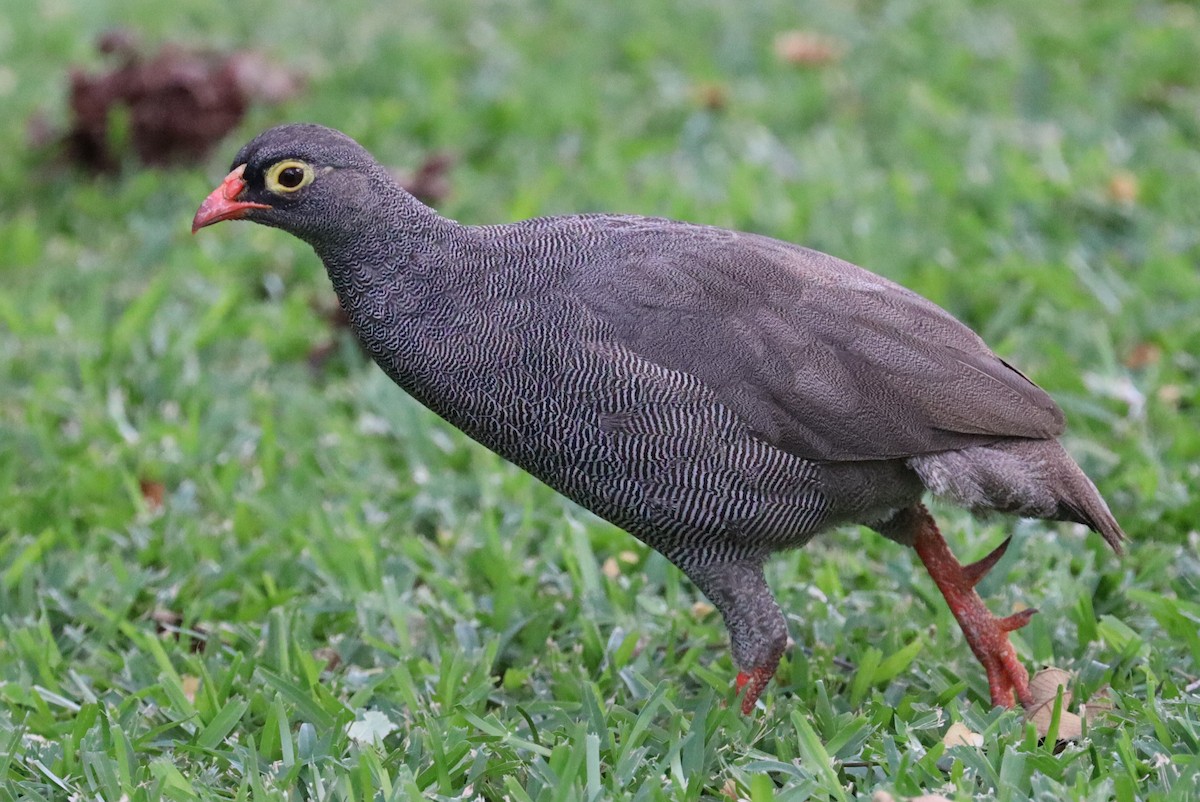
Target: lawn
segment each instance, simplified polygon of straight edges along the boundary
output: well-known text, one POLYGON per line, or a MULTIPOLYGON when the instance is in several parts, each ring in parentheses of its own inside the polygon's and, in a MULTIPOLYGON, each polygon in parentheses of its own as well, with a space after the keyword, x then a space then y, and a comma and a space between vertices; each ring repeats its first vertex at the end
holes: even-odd
POLYGON ((417 0, 401 4, 267 0, 33 0, 9 4, 0 20, 0 651, 0 799, 159 800, 835 800, 939 793, 954 799, 1200 799, 1200 301, 1200 14, 1191 3, 708 0, 634 4, 573 0, 417 0), (1055 396, 1070 420, 1066 444, 1108 498, 1133 543, 1120 560, 1079 528, 937 511, 953 547, 970 560, 1014 533, 1014 547, 980 589, 993 610, 1041 609, 1014 640, 1025 663, 1071 671, 1075 700, 1111 699, 1080 739, 1057 750, 1017 714, 990 709, 984 676, 914 554, 865 530, 840 530, 772 561, 768 574, 796 640, 757 712, 744 718, 731 703, 734 672, 720 618, 666 561, 450 429, 392 385, 329 318, 336 300, 316 256, 285 234, 241 223, 189 235, 191 215, 249 136, 286 119, 339 126, 402 172, 440 151, 453 157, 442 213, 471 224, 597 210, 661 215, 759 232, 831 252, 901 282, 944 305, 1055 396), (306 77, 305 89, 280 106, 257 106, 206 163, 95 176, 28 145, 28 120, 64 123, 69 67, 101 68, 95 36, 118 24, 136 30, 151 49, 168 40, 221 49, 252 48, 306 77), (945 745, 955 722, 978 734, 978 745, 945 745))

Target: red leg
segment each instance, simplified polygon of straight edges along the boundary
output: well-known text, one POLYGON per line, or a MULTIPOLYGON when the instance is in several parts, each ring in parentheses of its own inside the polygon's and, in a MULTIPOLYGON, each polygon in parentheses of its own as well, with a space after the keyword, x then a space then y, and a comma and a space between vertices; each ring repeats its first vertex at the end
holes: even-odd
POLYGON ((1008 633, 1025 625, 1036 611, 1031 609, 1003 618, 997 618, 986 607, 973 588, 1003 554, 1009 541, 978 562, 964 567, 956 559, 929 513, 922 506, 912 545, 944 597, 958 622, 971 649, 987 672, 993 704, 1012 708, 1015 698, 1024 706, 1031 704, 1032 699, 1028 687, 1029 678, 1008 638, 1008 633))

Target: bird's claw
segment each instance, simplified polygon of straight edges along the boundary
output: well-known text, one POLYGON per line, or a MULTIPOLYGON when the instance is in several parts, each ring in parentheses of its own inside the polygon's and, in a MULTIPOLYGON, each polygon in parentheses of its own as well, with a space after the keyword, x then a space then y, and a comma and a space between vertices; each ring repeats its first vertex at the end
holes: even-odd
POLYGON ((970 587, 975 587, 1005 554, 1012 540, 1011 535, 991 552, 979 560, 962 568, 963 576, 970 587))
POLYGON ((984 604, 973 588, 1003 555, 1009 543, 1008 539, 982 559, 964 567, 956 559, 930 516, 922 509, 923 515, 913 545, 955 617, 971 650, 986 670, 993 704, 1008 707, 1014 706, 1014 697, 1025 707, 1031 703, 1028 673, 1019 660, 1008 637, 1009 633, 1027 624, 1037 610, 1027 609, 1003 618, 996 617, 984 604))
POLYGON ((1013 632, 1027 625, 1032 618, 1038 611, 1036 608, 1028 608, 1019 612, 997 620, 997 624, 1000 629, 1005 632, 1013 632))

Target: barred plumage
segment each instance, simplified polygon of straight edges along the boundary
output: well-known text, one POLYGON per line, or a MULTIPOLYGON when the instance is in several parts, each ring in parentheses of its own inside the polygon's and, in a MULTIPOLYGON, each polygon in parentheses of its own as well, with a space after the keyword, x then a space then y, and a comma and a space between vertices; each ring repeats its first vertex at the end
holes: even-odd
POLYGON ((802 545, 820 531, 842 523, 863 523, 921 550, 932 524, 919 503, 928 488, 974 509, 1082 521, 1117 546, 1123 535, 1099 494, 1057 442, 1064 418, 1050 397, 992 353, 976 335, 934 304, 886 280, 827 255, 764 237, 661 219, 612 215, 566 216, 471 228, 441 217, 403 191, 366 151, 338 131, 298 124, 269 130, 241 149, 231 175, 198 212, 194 228, 237 216, 284 229, 310 243, 320 256, 355 332, 378 365, 411 395, 473 438, 658 550, 688 574, 724 614, 736 661, 751 674, 750 703, 773 671, 787 639, 783 618, 762 578, 762 562, 774 550, 802 545), (300 191, 264 185, 266 168, 284 158, 307 165, 316 177, 300 191))

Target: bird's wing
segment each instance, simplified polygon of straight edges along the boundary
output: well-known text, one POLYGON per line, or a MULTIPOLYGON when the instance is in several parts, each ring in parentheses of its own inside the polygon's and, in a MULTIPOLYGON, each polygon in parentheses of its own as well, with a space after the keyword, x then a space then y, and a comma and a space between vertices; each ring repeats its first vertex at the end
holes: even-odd
POLYGON ((652 362, 697 376, 762 439, 797 456, 819 460, 868 460, 906 457, 982 444, 1008 437, 1048 439, 1063 432, 1064 417, 1050 396, 990 351, 978 336, 933 303, 878 276, 827 255, 760 236, 676 224, 660 236, 617 236, 616 258, 575 272, 570 282, 573 295, 612 331, 617 344, 652 362))

